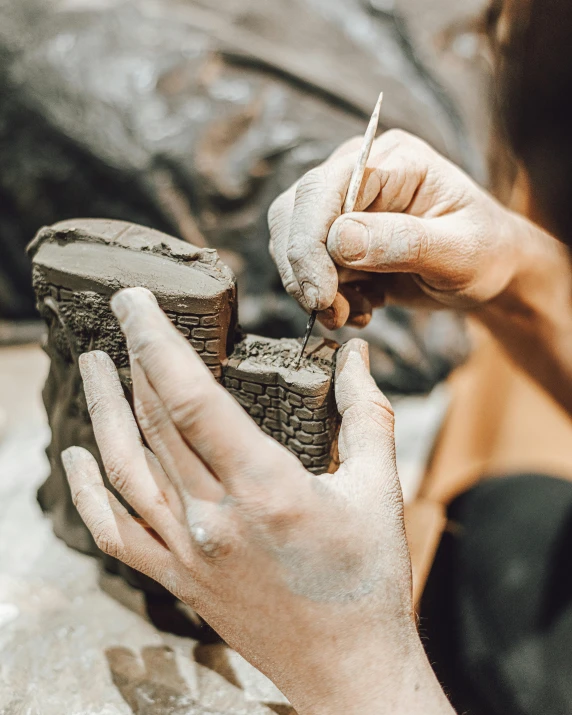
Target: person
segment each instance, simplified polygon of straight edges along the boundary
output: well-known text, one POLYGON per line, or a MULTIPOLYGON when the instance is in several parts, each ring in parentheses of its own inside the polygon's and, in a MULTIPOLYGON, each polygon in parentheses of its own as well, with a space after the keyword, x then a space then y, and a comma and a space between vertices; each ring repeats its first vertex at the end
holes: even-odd
MULTIPOLYGON (((411 592, 411 570, 404 530, 402 497, 396 468, 392 409, 369 375, 366 343, 353 339, 339 351, 335 378, 336 400, 342 419, 339 441, 340 467, 334 475, 313 476, 290 453, 260 431, 209 372, 144 289, 133 288, 114 295, 111 306, 128 341, 137 423, 125 399, 112 361, 102 352, 89 353, 81 357, 81 370, 94 430, 109 480, 140 516, 135 518, 104 488, 97 464, 87 451, 73 447, 62 454, 76 506, 101 549, 154 578, 192 607, 232 646, 276 683, 299 713, 447 713, 454 712, 430 665, 418 633, 411 592), (137 422, 150 448, 142 444, 137 422)), ((393 302, 452 307, 469 311, 488 327, 516 362, 572 412, 572 275, 565 241, 572 243, 570 95, 572 63, 561 64, 572 28, 572 9, 557 0, 533 0, 500 5, 496 24, 505 112, 513 146, 525 165, 534 191, 536 216, 561 239, 498 203, 464 173, 417 138, 392 129, 376 140, 355 213, 340 215, 356 153, 356 141, 350 141, 273 203, 269 216, 273 254, 287 291, 309 311, 315 308, 326 326, 365 325, 375 307, 393 302)), ((544 663, 532 658, 531 682, 544 663)))

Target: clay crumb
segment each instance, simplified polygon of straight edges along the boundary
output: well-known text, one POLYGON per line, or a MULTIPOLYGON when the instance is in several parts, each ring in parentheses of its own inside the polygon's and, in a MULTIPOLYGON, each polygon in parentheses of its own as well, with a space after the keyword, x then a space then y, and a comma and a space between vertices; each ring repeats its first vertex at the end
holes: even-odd
POLYGON ((272 367, 298 371, 304 369, 314 372, 331 372, 331 360, 319 355, 319 351, 313 352, 311 345, 307 349, 297 369, 296 365, 299 357, 303 339, 283 339, 275 342, 254 340, 243 341, 235 347, 232 357, 241 360, 249 360, 272 367))

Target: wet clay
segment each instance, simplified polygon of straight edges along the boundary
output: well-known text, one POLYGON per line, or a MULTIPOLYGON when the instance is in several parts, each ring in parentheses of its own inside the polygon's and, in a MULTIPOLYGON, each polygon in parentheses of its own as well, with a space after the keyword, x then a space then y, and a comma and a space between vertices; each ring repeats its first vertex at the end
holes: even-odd
POLYGON ((319 473, 327 471, 332 461, 339 419, 334 400, 332 374, 337 344, 318 338, 311 338, 299 368, 295 368, 301 348, 301 341, 290 339, 277 340, 248 335, 236 348, 224 369, 223 384, 264 431, 289 448, 311 472, 319 473))
POLYGON ((218 380, 222 375, 222 364, 233 347, 236 322, 236 284, 233 274, 220 260, 215 250, 195 247, 154 230, 119 221, 95 220, 66 221, 41 230, 28 249, 33 261, 33 282, 38 308, 49 327, 48 351, 53 359, 54 350, 68 363, 73 362, 82 352, 95 349, 104 350, 111 356, 118 368, 128 368, 129 362, 125 340, 109 306, 109 299, 118 289, 143 285, 153 292, 162 308, 197 351, 218 380))
POLYGON ((237 286, 233 272, 221 261, 215 250, 199 248, 155 230, 119 221, 83 219, 60 223, 41 230, 29 247, 33 268, 33 283, 38 308, 48 327, 46 350, 52 362, 43 395, 53 437, 47 450, 51 472, 38 494, 41 507, 52 516, 55 531, 68 545, 88 553, 98 553, 109 569, 120 573, 133 585, 154 593, 163 589, 149 579, 99 552, 73 505, 59 454, 73 444, 88 449, 103 467, 91 425, 78 366, 79 355, 90 350, 102 350, 108 353, 116 365, 127 398, 132 400, 129 361, 125 340, 109 304, 111 296, 121 288, 143 286, 153 292, 163 310, 213 373, 265 432, 289 448, 312 473, 326 472, 334 462, 339 418, 335 404, 332 376, 337 344, 313 337, 299 369, 293 367, 300 351, 300 340, 278 340, 243 334, 238 326, 237 286))

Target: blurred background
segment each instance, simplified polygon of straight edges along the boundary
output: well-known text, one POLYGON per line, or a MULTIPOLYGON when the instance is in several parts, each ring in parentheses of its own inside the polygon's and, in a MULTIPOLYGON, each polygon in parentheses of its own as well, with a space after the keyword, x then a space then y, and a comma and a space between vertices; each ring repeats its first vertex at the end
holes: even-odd
MULTIPOLYGON (((501 200, 527 212, 517 167, 505 149, 492 98, 489 34, 492 20, 488 0, 191 0, 0 0, 0 645, 6 689, 0 689, 0 712, 187 713, 245 713, 290 712, 279 693, 237 656, 216 645, 199 645, 164 617, 163 606, 115 576, 97 570, 96 561, 71 550, 57 539, 36 501, 36 492, 50 471, 42 451, 50 440, 40 394, 49 363, 41 349, 44 327, 36 312, 26 246, 42 226, 70 218, 98 216, 145 224, 200 246, 214 247, 238 277, 241 322, 246 331, 273 337, 301 337, 307 318, 282 287, 268 252, 267 210, 272 200, 306 171, 324 160, 342 141, 363 132, 379 91, 384 90, 382 128, 400 127, 417 134, 460 165, 501 200)), ((428 314, 393 308, 380 311, 362 335, 371 342, 374 377, 395 403, 399 465, 410 516, 408 525, 419 596, 443 525, 443 505, 481 475, 531 469, 572 476, 569 422, 547 397, 513 369, 488 336, 451 313, 428 314), (531 404, 540 418, 528 421, 531 404)), ((63 498, 50 515, 64 529, 74 505, 63 498)), ((332 336, 344 341, 354 332, 346 329, 332 336)))

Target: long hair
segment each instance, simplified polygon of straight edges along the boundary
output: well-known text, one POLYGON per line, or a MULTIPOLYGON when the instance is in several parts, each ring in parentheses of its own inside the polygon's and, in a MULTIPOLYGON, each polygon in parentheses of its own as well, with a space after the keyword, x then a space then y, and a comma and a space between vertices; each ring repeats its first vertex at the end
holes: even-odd
POLYGON ((537 214, 545 226, 564 242, 572 247, 572 0, 507 0, 500 6, 497 2, 496 38, 498 95, 507 134, 517 158, 524 164, 530 180, 531 198, 537 214))

